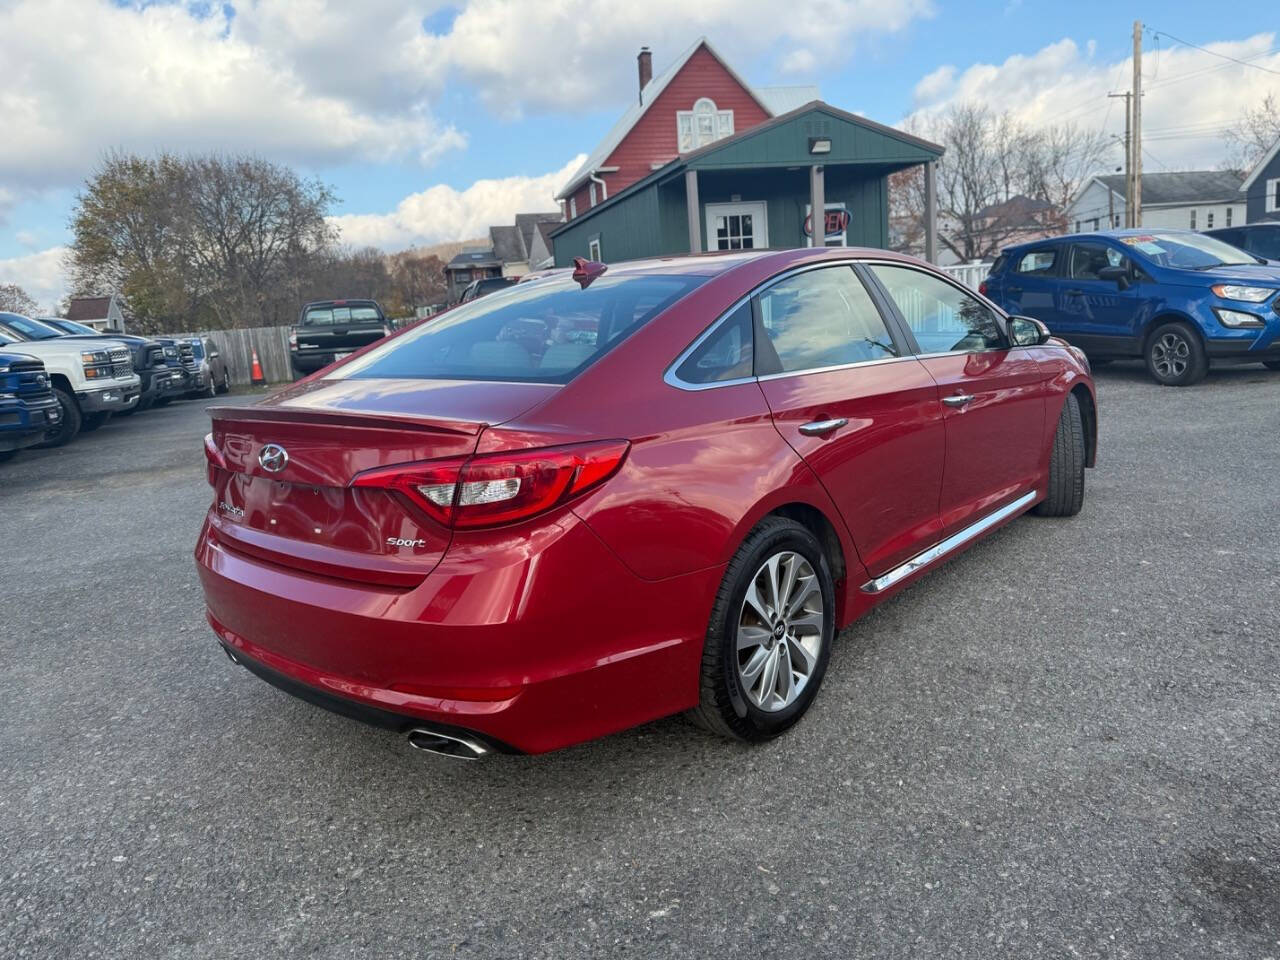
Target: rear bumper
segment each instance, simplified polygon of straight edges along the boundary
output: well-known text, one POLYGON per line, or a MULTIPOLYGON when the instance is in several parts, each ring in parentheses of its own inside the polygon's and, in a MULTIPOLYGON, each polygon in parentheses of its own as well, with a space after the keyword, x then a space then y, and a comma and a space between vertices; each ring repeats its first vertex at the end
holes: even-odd
POLYGON ((377 724, 403 730, 423 722, 476 734, 501 748, 537 753, 573 744, 688 709, 697 703, 699 663, 711 602, 723 569, 715 568, 663 581, 643 581, 631 574, 581 521, 567 510, 530 530, 494 531, 485 542, 452 548, 422 583, 410 590, 320 577, 251 558, 228 545, 207 520, 195 553, 211 623, 223 645, 302 688, 290 690, 345 713, 369 711, 377 724))
MULTIPOLYGON (((300 374, 307 374, 315 372, 333 363, 336 356, 335 352, 315 352, 296 350, 290 353, 292 367, 300 374)), ((337 352, 353 352, 359 347, 346 351, 337 352)))

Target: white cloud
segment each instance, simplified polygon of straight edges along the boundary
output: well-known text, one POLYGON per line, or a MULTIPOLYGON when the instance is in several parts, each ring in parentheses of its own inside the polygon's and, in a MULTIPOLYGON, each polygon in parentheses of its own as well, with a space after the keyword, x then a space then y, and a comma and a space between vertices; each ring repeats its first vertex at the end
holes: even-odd
POLYGON ((67 249, 61 245, 38 252, 7 259, 0 259, 0 284, 14 283, 21 287, 45 309, 53 308, 67 292, 66 276, 63 265, 67 249))
POLYGON ((554 193, 586 158, 581 153, 556 171, 540 175, 478 180, 462 191, 441 184, 408 196, 391 212, 383 214, 346 214, 331 219, 340 229, 343 242, 353 246, 372 245, 391 250, 485 235, 490 224, 511 224, 517 212, 547 212, 557 210, 554 193))
MULTIPOLYGON (((914 89, 917 108, 910 119, 927 132, 930 122, 952 103, 982 102, 997 110, 1007 110, 1026 123, 1041 125, 1066 121, 1093 128, 1105 125, 1107 130, 1121 136, 1124 126, 1123 100, 1108 101, 1106 94, 1130 89, 1133 60, 1099 61, 1092 41, 1083 48, 1067 38, 1028 54, 1013 55, 1000 64, 974 64, 961 71, 948 64, 924 76, 914 89)), ((1229 155, 1223 133, 1247 108, 1258 104, 1268 92, 1280 93, 1280 76, 1230 62, 1205 52, 1173 44, 1166 39, 1158 51, 1149 39, 1144 61, 1143 126, 1146 170, 1210 168, 1222 165, 1229 155)), ((1209 51, 1280 71, 1280 52, 1270 52, 1276 35, 1264 32, 1242 40, 1207 44, 1209 51)))
POLYGON ((484 101, 500 113, 515 115, 526 109, 563 109, 575 103, 596 104, 634 92, 635 70, 629 69, 642 43, 654 48, 657 71, 703 34, 735 64, 774 64, 785 72, 812 72, 816 67, 831 68, 846 62, 859 35, 900 31, 914 21, 933 15, 932 0, 790 0, 782 17, 776 0, 662 0, 604 5, 595 0, 473 0, 455 19, 448 33, 419 37, 420 62, 436 69, 438 77, 456 75, 476 85, 484 101))

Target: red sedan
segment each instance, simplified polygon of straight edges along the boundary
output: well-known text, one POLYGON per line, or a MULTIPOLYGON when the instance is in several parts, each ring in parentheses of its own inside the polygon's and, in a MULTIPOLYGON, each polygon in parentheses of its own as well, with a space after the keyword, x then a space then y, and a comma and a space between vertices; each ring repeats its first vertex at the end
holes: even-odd
POLYGON ((881 251, 819 248, 596 265, 511 287, 395 335, 250 407, 215 407, 206 449, 213 498, 195 552, 211 625, 231 658, 276 685, 330 709, 399 731, 416 747, 470 759, 496 751, 543 752, 683 711, 712 731, 753 742, 777 735, 800 719, 818 692, 838 630, 981 536, 1028 510, 1055 517, 1078 513, 1096 450, 1096 398, 1086 359, 1033 320, 1010 316, 924 263, 881 251))

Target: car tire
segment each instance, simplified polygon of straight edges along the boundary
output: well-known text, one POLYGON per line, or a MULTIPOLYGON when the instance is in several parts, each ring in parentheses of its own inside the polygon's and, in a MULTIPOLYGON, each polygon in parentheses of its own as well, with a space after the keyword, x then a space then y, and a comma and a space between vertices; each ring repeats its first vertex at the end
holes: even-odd
POLYGON ((730 562, 716 596, 704 644, 700 675, 700 704, 689 713, 695 723, 716 734, 748 742, 759 742, 775 737, 794 725, 809 707, 817 693, 826 670, 835 633, 835 588, 825 553, 813 532, 788 518, 769 517, 751 532, 730 562), (781 605, 767 595, 779 585, 792 584, 781 605))
POLYGON ((155 399, 153 406, 157 408, 161 408, 168 405, 172 401, 172 396, 163 396, 155 399))
POLYGON ((229 376, 229 372, 224 371, 222 383, 216 391, 220 394, 228 394, 230 389, 229 376))
POLYGON ((1280 371, 1280 361, 1264 361, 1263 364, 1267 369, 1275 371, 1280 371))
POLYGON ((1168 386, 1190 386, 1203 380, 1207 373, 1209 364, 1207 353, 1199 335, 1186 323, 1175 321, 1159 325, 1148 338, 1144 354, 1148 371, 1158 383, 1168 386))
POLYGON ((7 462, 15 457, 17 452, 16 450, 7 450, 3 451, 0 451, 0 463, 4 463, 7 462))
POLYGON ((81 427, 82 432, 87 433, 95 431, 104 425, 110 420, 112 413, 108 411, 101 411, 84 416, 81 427))
POLYGON ((54 386, 53 391, 61 408, 61 419, 59 424, 39 446, 46 448, 60 447, 66 445, 81 432, 82 422, 82 416, 77 401, 73 395, 60 387, 54 386))
POLYGON ((1079 402, 1075 394, 1069 393, 1062 408, 1054 438, 1050 461, 1047 497, 1033 508, 1036 515, 1052 517, 1074 516, 1080 512, 1084 500, 1085 468, 1087 452, 1083 421, 1079 402))

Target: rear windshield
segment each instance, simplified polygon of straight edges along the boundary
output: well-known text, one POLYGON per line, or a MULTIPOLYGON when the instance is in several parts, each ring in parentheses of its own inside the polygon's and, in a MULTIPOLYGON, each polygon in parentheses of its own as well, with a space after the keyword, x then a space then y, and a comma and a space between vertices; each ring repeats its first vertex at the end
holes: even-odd
POLYGON ((570 278, 562 277, 516 285, 458 307, 381 346, 343 368, 340 375, 355 378, 425 378, 564 383, 643 324, 701 284, 703 276, 647 276, 600 277, 584 290, 570 278))
POLYGON ((1253 231, 1251 237, 1250 249, 1259 256, 1273 260, 1280 260, 1280 228, 1267 228, 1253 231))
POLYGON ((324 324, 328 325, 367 321, 380 322, 382 318, 377 308, 370 306, 340 305, 342 306, 321 306, 308 308, 303 318, 303 323, 307 325, 324 324))

